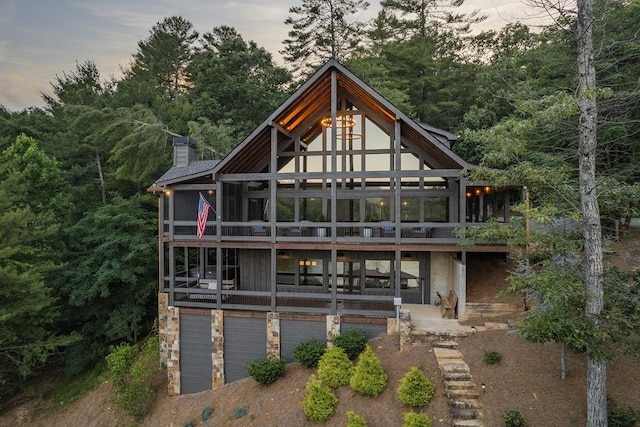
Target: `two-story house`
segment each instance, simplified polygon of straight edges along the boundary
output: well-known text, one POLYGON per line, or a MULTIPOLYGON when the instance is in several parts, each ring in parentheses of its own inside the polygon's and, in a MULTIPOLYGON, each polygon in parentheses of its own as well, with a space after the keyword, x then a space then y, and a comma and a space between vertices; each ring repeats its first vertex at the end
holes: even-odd
MULTIPOLYGON (((159 309, 162 356, 168 367, 171 393, 181 394, 214 388, 246 376, 246 362, 269 354, 290 360, 293 346, 304 339, 330 340, 334 333, 353 327, 375 334, 385 332, 396 316, 399 304, 434 304, 438 294, 446 295, 453 289, 458 296, 457 317, 464 318, 466 287, 465 250, 459 246, 452 230, 493 217, 505 221, 517 192, 470 184, 462 173, 469 165, 451 150, 457 135, 413 121, 336 61, 331 59, 223 160, 198 160, 193 139, 174 138, 174 166, 149 188, 159 196, 159 309)), ((507 252, 506 247, 486 247, 486 251, 507 252)))

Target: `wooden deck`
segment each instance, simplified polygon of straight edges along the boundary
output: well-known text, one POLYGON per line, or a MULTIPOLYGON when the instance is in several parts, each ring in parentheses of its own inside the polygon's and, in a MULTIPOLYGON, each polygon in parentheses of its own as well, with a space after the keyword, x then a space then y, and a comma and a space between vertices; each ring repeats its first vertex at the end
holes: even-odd
POLYGON ((259 311, 270 311, 300 313, 314 313, 331 314, 334 310, 336 314, 364 315, 378 317, 395 317, 395 310, 392 297, 383 298, 379 297, 339 294, 336 298, 336 306, 332 308, 331 294, 302 294, 286 293, 287 295, 277 295, 275 299, 275 311, 272 305, 272 299, 270 295, 244 295, 240 292, 234 291, 225 291, 221 295, 221 300, 219 305, 216 293, 175 293, 174 306, 195 307, 214 309, 223 309, 259 311))

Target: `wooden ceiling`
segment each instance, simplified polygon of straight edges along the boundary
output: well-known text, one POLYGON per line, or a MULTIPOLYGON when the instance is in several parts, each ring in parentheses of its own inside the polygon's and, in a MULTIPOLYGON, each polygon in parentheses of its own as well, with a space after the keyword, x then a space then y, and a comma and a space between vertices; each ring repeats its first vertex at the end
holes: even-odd
POLYGON ((290 147, 298 136, 303 141, 310 141, 323 131, 319 120, 331 115, 332 72, 336 71, 338 109, 351 109, 363 111, 371 121, 387 131, 392 131, 397 117, 403 122, 402 128, 403 142, 407 139, 434 160, 435 167, 454 168, 464 167, 457 158, 433 136, 409 119, 370 88, 335 61, 329 61, 258 128, 224 159, 220 163, 214 172, 223 174, 240 173, 258 173, 267 171, 270 159, 272 127, 277 129, 278 152, 290 147), (407 126, 408 121, 413 125, 407 126))

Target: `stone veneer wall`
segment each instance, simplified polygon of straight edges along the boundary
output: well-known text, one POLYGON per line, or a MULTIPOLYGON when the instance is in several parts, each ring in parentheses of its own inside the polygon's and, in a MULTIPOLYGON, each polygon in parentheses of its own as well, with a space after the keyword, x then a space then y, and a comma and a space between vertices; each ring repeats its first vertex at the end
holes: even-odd
POLYGON ((169 353, 167 341, 167 324, 168 294, 159 291, 158 298, 158 327, 159 349, 160 364, 166 365, 169 357, 169 353))
POLYGON ((401 351, 405 350, 410 348, 412 344, 411 339, 411 319, 410 312, 406 310, 400 310, 400 323, 399 327, 400 335, 399 339, 400 341, 399 346, 401 351))
POLYGON ((275 312, 269 312, 266 317, 267 325, 267 346, 266 353, 267 357, 280 358, 281 351, 280 344, 280 320, 279 313, 275 312))
POLYGON ((224 368, 224 316, 222 310, 211 310, 211 323, 212 357, 212 390, 225 385, 224 368))
POLYGON ((168 378, 168 396, 174 396, 180 395, 180 389, 181 385, 180 380, 180 313, 179 307, 167 306, 166 313, 166 322, 165 343, 167 354, 167 358, 166 362, 168 378))
POLYGON ((327 315, 326 320, 326 334, 328 345, 331 346, 333 342, 334 337, 340 333, 340 315, 327 315))

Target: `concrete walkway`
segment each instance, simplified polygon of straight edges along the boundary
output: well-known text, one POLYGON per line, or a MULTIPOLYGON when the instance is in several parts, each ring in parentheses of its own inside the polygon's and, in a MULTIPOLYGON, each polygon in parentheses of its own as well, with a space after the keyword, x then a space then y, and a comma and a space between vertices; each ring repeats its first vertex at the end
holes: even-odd
POLYGON ((470 326, 461 325, 456 319, 442 319, 439 307, 432 305, 408 304, 402 304, 402 310, 409 311, 411 318, 411 324, 415 333, 425 333, 429 335, 452 336, 464 336, 473 332, 470 326))

